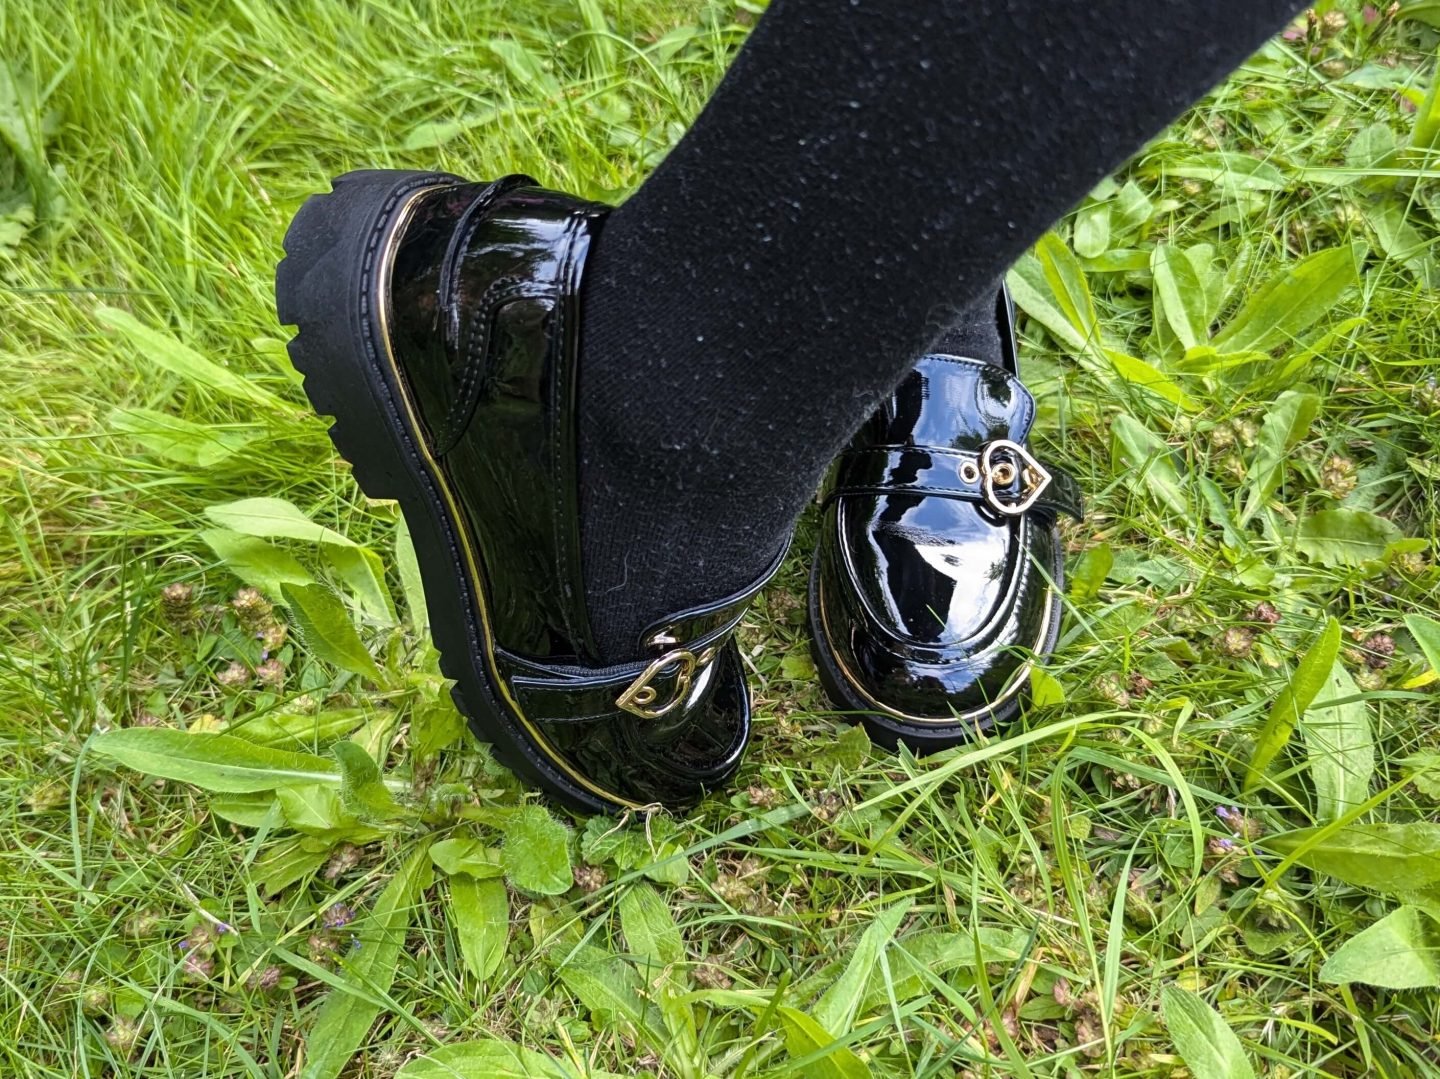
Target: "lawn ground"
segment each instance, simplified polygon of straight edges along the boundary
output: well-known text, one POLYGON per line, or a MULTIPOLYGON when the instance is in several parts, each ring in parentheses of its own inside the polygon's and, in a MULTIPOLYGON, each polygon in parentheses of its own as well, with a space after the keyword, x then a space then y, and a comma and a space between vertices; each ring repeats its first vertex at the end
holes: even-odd
POLYGON ((367 165, 528 174, 588 196, 623 199, 684 130, 758 13, 749 3, 378 0, 312 3, 6 0, 0 9, 0 1075, 31 1077, 732 1077, 1155 1076, 1440 1076, 1440 621, 1436 558, 1440 375, 1435 3, 1330 4, 1262 52, 1076 209, 1011 275, 1025 334, 1024 368, 1043 401, 1042 450, 1072 466, 1093 496, 1089 520, 1068 532, 1071 577, 1062 645, 1022 721, 985 742, 921 761, 872 749, 817 693, 802 626, 807 521, 791 563, 744 628, 759 714, 757 737, 736 787, 680 818, 579 820, 537 802, 462 732, 439 677, 394 506, 363 499, 299 392, 272 309, 271 275, 290 214, 333 174, 367 165))

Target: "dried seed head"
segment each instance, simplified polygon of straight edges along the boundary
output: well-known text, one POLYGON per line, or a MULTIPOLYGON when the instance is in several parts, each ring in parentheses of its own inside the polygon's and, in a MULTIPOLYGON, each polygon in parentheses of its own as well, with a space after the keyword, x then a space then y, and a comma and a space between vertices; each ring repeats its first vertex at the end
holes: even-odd
POLYGON ((1210 450, 1218 454, 1222 454, 1233 449, 1236 443, 1236 437, 1233 427, 1226 422, 1212 427, 1208 433, 1208 441, 1210 450))
POLYGON ((1338 78, 1346 74, 1349 69, 1349 64, 1344 58, 1332 58, 1317 65, 1317 70, 1328 78, 1338 78))
POLYGON ((135 1021, 122 1016, 116 1016, 111 1022, 104 1035, 105 1041, 116 1055, 124 1059, 131 1059, 139 1045, 141 1036, 141 1028, 135 1021))
POLYGON ((268 625, 259 632, 258 637, 264 649, 268 652, 278 651, 284 644, 287 636, 287 627, 283 624, 276 622, 268 625))
POLYGON ((1329 457, 1320 473, 1320 486, 1335 499, 1342 499, 1352 492, 1358 484, 1356 464, 1352 460, 1337 454, 1329 457))
POLYGON ((1096 677, 1092 685, 1092 689, 1096 697, 1111 704, 1120 709, 1128 708, 1131 703, 1131 698, 1120 675, 1114 672, 1105 672, 1096 677))
POLYGON ((270 688, 277 689, 282 688, 285 677, 285 668, 279 659, 273 657, 264 661, 256 670, 256 675, 262 684, 270 688))
POLYGON ((604 886, 608 879, 605 871, 602 867, 585 865, 574 866, 573 875, 575 884, 586 894, 594 893, 604 886))
POLYGON ((1344 12, 1332 9, 1323 16, 1320 21, 1320 31, 1321 37, 1327 39, 1332 38, 1345 30, 1348 25, 1348 20, 1344 12))
POLYGON ((1254 640, 1254 632, 1245 627, 1233 626, 1224 631, 1216 640, 1216 647, 1221 654, 1233 658, 1242 658, 1250 654, 1254 640))
POLYGON ((258 590, 251 587, 246 587, 239 590, 232 600, 231 605, 240 624, 251 632, 259 632, 270 623, 273 608, 258 590))
POLYGON ((172 624, 182 628, 190 626, 195 620, 198 612, 194 597, 194 590, 192 585, 176 582, 161 589, 161 605, 164 615, 172 624))
POLYGON ((1424 412, 1432 414, 1440 413, 1440 382, 1433 377, 1414 386, 1412 390, 1412 398, 1417 407, 1424 412))
POLYGON ((324 877, 328 880, 333 880, 359 865, 362 852, 358 846, 346 842, 337 848, 324 869, 324 877))
POLYGON ((1362 644, 1364 651, 1364 662, 1372 669, 1381 670, 1388 666, 1396 650, 1396 645, 1393 637, 1382 632, 1376 632, 1368 636, 1362 644))
POLYGON ((351 923, 355 916, 353 910, 346 905, 337 903, 331 906, 323 913, 321 921, 324 927, 332 930, 339 929, 351 923))
POLYGON ((104 1014, 110 1006, 110 995, 103 987, 93 987, 84 991, 81 998, 82 1012, 86 1015, 92 1017, 104 1014))
POLYGON ((1262 601, 1254 606, 1246 616, 1246 621, 1268 627, 1278 624, 1282 619, 1282 615, 1274 605, 1267 601, 1262 601))
POLYGON ((1143 699, 1153 687, 1154 682, 1139 672, 1134 672, 1130 677, 1128 685, 1128 692, 1133 699, 1143 699))
POLYGON ((151 911, 144 911, 131 916, 124 924, 124 932, 126 936, 136 939, 146 939, 157 935, 163 924, 159 915, 151 911))
POLYGON ((187 980, 198 983, 209 980, 214 970, 213 960, 200 949, 192 949, 185 956, 182 962, 182 971, 187 980))
POLYGON ((232 662, 216 675, 217 681, 224 687, 233 689, 248 685, 252 680, 252 674, 245 665, 239 662, 232 662))
POLYGON ((1367 667, 1363 667, 1355 673, 1353 679, 1357 687, 1363 691, 1370 692, 1377 691, 1386 687, 1386 677, 1383 670, 1367 667))
POLYGON ((761 808, 768 809, 774 807, 784 800, 784 795, 779 791, 772 788, 756 785, 752 785, 747 790, 747 797, 751 804, 761 808))
POLYGON ((712 989, 730 989, 733 983, 731 978, 717 965, 710 963, 702 963, 693 972, 693 980, 703 988, 712 989))
POLYGON ((272 990, 277 987, 282 976, 282 971, 280 967, 272 965, 251 975, 249 983, 253 989, 264 992, 272 990))

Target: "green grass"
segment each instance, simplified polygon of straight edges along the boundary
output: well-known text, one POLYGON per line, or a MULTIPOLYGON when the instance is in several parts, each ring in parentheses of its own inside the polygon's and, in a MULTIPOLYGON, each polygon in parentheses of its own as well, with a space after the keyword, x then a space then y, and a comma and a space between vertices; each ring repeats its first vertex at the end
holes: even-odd
POLYGON ((1043 450, 1073 465, 1093 497, 1089 521, 1068 533, 1073 579, 1061 650, 1024 720, 992 741, 921 761, 868 749, 814 687, 802 626, 806 540, 744 629, 760 722, 736 788, 679 820, 558 822, 459 731, 410 603, 394 507, 363 499, 298 391, 272 311, 271 274, 288 217, 334 173, 370 165, 529 174, 589 196, 623 198, 684 129, 754 20, 749 4, 645 3, 108 3, 7 0, 0 8, 0 865, 0 1074, 22 1076, 391 1076, 423 1050, 482 1039, 528 1046, 534 1075, 778 1076, 1123 1075, 1312 1075, 1440 1076, 1440 891, 1435 664, 1440 646, 1436 553, 1440 428, 1435 103, 1427 98, 1438 34, 1421 18, 1365 19, 1357 2, 1304 42, 1272 45, 1154 143, 1017 268, 1028 374, 1044 398, 1043 450), (347 785, 221 796, 123 767, 112 731, 226 730, 341 767, 328 744, 347 735, 382 765, 390 784, 363 783, 366 755, 344 754, 347 785), (355 654, 347 617, 297 643, 298 607, 239 598, 240 543, 257 572, 320 581, 312 623, 344 595, 377 669, 355 654), (255 496, 282 500, 383 560, 315 539, 234 539, 255 521, 206 509, 255 496), (256 631, 270 632, 280 665, 263 668, 256 631), (1246 784, 1258 744, 1275 752, 1246 784))

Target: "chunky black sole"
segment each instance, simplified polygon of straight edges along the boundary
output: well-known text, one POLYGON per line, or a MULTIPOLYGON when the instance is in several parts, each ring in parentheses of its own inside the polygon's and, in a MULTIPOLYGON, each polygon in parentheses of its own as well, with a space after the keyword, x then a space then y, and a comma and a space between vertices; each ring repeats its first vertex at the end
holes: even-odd
MULTIPOLYGON (((819 559, 814 559, 809 577, 808 618, 812 659, 821 685, 832 703, 848 714, 843 718, 863 723, 872 741, 894 751, 902 742, 919 755, 937 752, 974 740, 976 734, 987 734, 1012 720, 1019 712, 1023 691, 1002 703, 981 719, 949 725, 924 726, 885 715, 854 692, 825 642, 825 632, 819 621, 819 559)), ((1063 588, 1063 563, 1053 568, 1054 594, 1049 630, 1041 651, 1047 655, 1056 645, 1060 629, 1059 590, 1063 588)))
POLYGON ((332 192, 310 197, 297 213, 283 240, 286 256, 276 269, 276 298, 280 321, 298 328, 288 350, 315 411, 334 418, 329 434, 339 454, 352 464, 356 481, 368 497, 397 500, 408 524, 420 566, 434 643, 441 654, 441 671, 455 683, 451 694, 478 738, 491 744, 504 765, 571 807, 589 813, 610 813, 634 807, 568 773, 506 712, 492 667, 492 644, 481 614, 484 582, 467 570, 466 551, 474 551, 444 495, 444 481, 426 447, 387 339, 387 276, 392 250, 414 200, 426 190, 465 181, 442 173, 370 170, 349 173, 334 180, 332 192))

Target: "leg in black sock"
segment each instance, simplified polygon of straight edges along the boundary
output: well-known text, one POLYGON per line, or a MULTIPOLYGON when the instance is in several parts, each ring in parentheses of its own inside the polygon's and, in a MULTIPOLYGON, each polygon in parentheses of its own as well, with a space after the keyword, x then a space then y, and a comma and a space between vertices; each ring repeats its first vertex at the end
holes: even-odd
POLYGON ((610 219, 592 257, 582 339, 582 535, 593 622, 613 659, 634 655, 639 631, 655 614, 722 596, 757 577, 780 546, 833 455, 946 325, 973 308, 977 325, 993 316, 993 281, 1098 180, 1252 52, 1296 10, 1292 0, 909 0, 775 0, 702 115, 657 171, 610 219))

